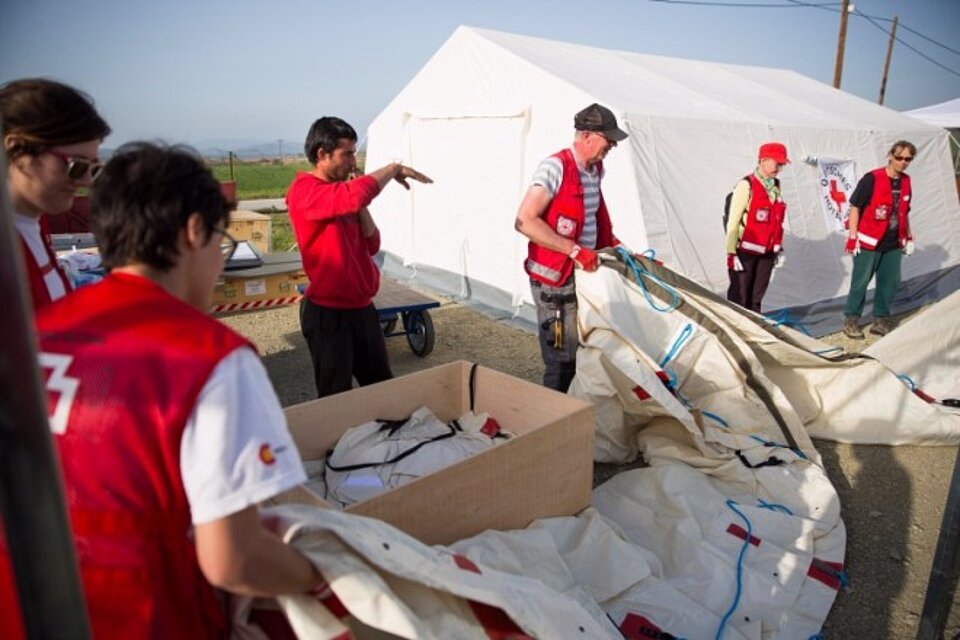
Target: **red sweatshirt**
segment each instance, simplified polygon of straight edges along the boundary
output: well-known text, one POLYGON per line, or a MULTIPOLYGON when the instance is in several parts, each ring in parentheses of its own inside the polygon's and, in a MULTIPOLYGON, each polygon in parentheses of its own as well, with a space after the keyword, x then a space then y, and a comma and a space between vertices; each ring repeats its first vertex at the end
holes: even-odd
POLYGON ((322 306, 349 309, 363 308, 370 304, 379 287, 380 273, 371 257, 379 251, 380 243, 379 230, 368 238, 363 237, 357 213, 369 204, 380 191, 380 187, 373 177, 365 176, 342 182, 327 182, 307 172, 299 172, 287 192, 286 200, 292 225, 301 254, 304 269, 310 282, 305 295, 313 303, 322 306))

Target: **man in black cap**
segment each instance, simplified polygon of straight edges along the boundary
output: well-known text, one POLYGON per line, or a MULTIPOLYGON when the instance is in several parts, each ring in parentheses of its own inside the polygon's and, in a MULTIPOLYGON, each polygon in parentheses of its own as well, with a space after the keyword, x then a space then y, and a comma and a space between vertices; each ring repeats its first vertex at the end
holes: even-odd
POLYGON ((574 266, 592 272, 598 265, 595 250, 618 245, 600 187, 603 170, 602 161, 608 152, 628 135, 618 127, 614 114, 604 106, 594 103, 576 114, 574 121, 576 132, 572 147, 560 151, 541 162, 534 174, 532 182, 520 206, 515 223, 516 229, 530 240, 525 268, 530 277, 533 298, 537 307, 541 353, 545 364, 544 385, 565 393, 576 371, 576 353, 579 341, 577 326, 577 306, 574 278, 574 266))

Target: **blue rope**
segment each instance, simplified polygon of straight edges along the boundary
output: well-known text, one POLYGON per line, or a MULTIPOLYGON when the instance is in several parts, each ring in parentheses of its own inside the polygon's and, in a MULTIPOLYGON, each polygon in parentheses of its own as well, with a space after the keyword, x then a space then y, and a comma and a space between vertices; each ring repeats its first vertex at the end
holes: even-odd
POLYGON ((777 326, 783 325, 795 328, 799 330, 808 336, 812 337, 812 335, 805 325, 791 316, 789 308, 784 308, 763 315, 777 326))
POLYGON ((904 382, 910 389, 911 391, 915 391, 917 387, 916 383, 906 374, 900 374, 896 377, 904 382))
POLYGON ((788 515, 794 515, 792 511, 786 506, 774 503, 769 503, 762 499, 763 498, 758 498, 758 504, 759 508, 767 509, 772 511, 785 513, 788 515))
POLYGON ((687 323, 683 328, 670 348, 659 364, 662 368, 675 357, 683 345, 693 334, 693 324, 687 323))
POLYGON ((728 621, 737 607, 739 603, 742 593, 742 580, 743 562, 746 551, 749 546, 752 533, 752 526, 749 519, 741 512, 736 508, 736 504, 732 499, 728 499, 725 504, 738 515, 746 524, 746 535, 738 556, 736 574, 736 592, 735 597, 730 607, 723 617, 717 630, 716 640, 719 640, 728 621))
POLYGON ((809 637, 808 640, 826 640, 826 636, 821 632, 819 632, 809 637))
POLYGON ((831 348, 816 351, 812 352, 816 355, 823 355, 828 354, 834 352, 842 352, 845 350, 841 347, 829 347, 831 348))
POLYGON ((719 416, 710 412, 702 411, 702 415, 717 422, 726 429, 730 428, 728 423, 723 419, 719 416))
MULTIPOLYGON (((682 301, 680 296, 675 289, 664 282, 639 265, 628 251, 618 246, 616 250, 622 261, 630 268, 634 275, 637 284, 641 289, 648 304, 655 310, 659 312, 668 312, 678 307, 682 301), (666 291, 670 294, 671 301, 667 306, 663 307, 658 306, 647 289, 644 283, 644 277, 658 284, 666 291)), ((646 252, 642 255, 646 256, 646 252)))

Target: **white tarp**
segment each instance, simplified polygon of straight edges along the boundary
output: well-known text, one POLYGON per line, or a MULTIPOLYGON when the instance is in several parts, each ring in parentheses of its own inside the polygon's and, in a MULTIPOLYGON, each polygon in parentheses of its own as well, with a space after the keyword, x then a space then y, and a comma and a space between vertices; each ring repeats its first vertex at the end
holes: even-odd
POLYGON ((905 285, 895 307, 914 307, 952 292, 960 281, 960 212, 951 164, 947 132, 787 70, 703 62, 596 48, 461 26, 369 126, 366 166, 373 169, 399 158, 434 178, 435 184, 410 190, 387 189, 370 207, 382 231, 382 247, 426 284, 502 309, 520 310, 530 318, 528 280, 522 270, 527 241, 513 229, 516 212, 537 163, 573 142, 573 114, 594 101, 610 107, 630 137, 608 155, 603 188, 618 237, 635 250, 651 248, 672 268, 716 293, 728 287, 721 220, 723 199, 738 179, 753 169, 759 144, 772 140, 785 142, 792 160, 780 176, 788 209, 786 236, 787 266, 778 272, 764 301, 768 309, 821 304, 823 328, 810 324, 818 335, 839 326, 852 267, 843 254, 844 238, 829 227, 821 210, 817 157, 850 159, 861 172, 885 165, 887 148, 897 139, 910 139, 919 150, 911 169, 917 202, 911 220, 918 251, 903 263, 905 285), (935 276, 952 268, 953 280, 935 276))
POLYGON ((956 292, 913 317, 905 324, 865 349, 863 353, 879 360, 896 373, 905 377, 920 390, 938 401, 949 398, 960 399, 960 316, 960 292, 956 292))
POLYGON ((956 98, 945 102, 903 112, 905 114, 923 121, 931 125, 945 128, 960 129, 960 98, 956 98))
POLYGON ((715 439, 737 449, 743 437, 732 438, 728 430, 734 426, 741 432, 816 456, 806 435, 838 441, 865 444, 957 444, 960 440, 960 417, 919 398, 896 372, 871 357, 839 354, 832 347, 731 304, 662 266, 643 260, 637 262, 642 287, 625 278, 614 268, 604 268, 593 274, 578 273, 579 318, 582 343, 571 393, 590 399, 597 407, 596 459, 613 462, 631 461, 640 447, 637 434, 666 416, 682 420, 692 434, 703 428, 708 443, 715 439), (671 304, 656 299, 655 294, 663 295, 671 304))

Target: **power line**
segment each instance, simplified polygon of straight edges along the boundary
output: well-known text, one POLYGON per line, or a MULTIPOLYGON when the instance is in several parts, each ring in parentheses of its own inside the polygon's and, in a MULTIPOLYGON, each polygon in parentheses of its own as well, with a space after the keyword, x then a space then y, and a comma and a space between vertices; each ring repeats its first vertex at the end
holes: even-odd
MULTIPOLYGON (((935 65, 954 75, 960 77, 960 72, 938 62, 904 41, 900 37, 895 37, 895 40, 918 55, 935 65)), ((865 18, 868 22, 888 35, 891 33, 876 22, 875 17, 863 14, 854 8, 853 14, 865 18)))

